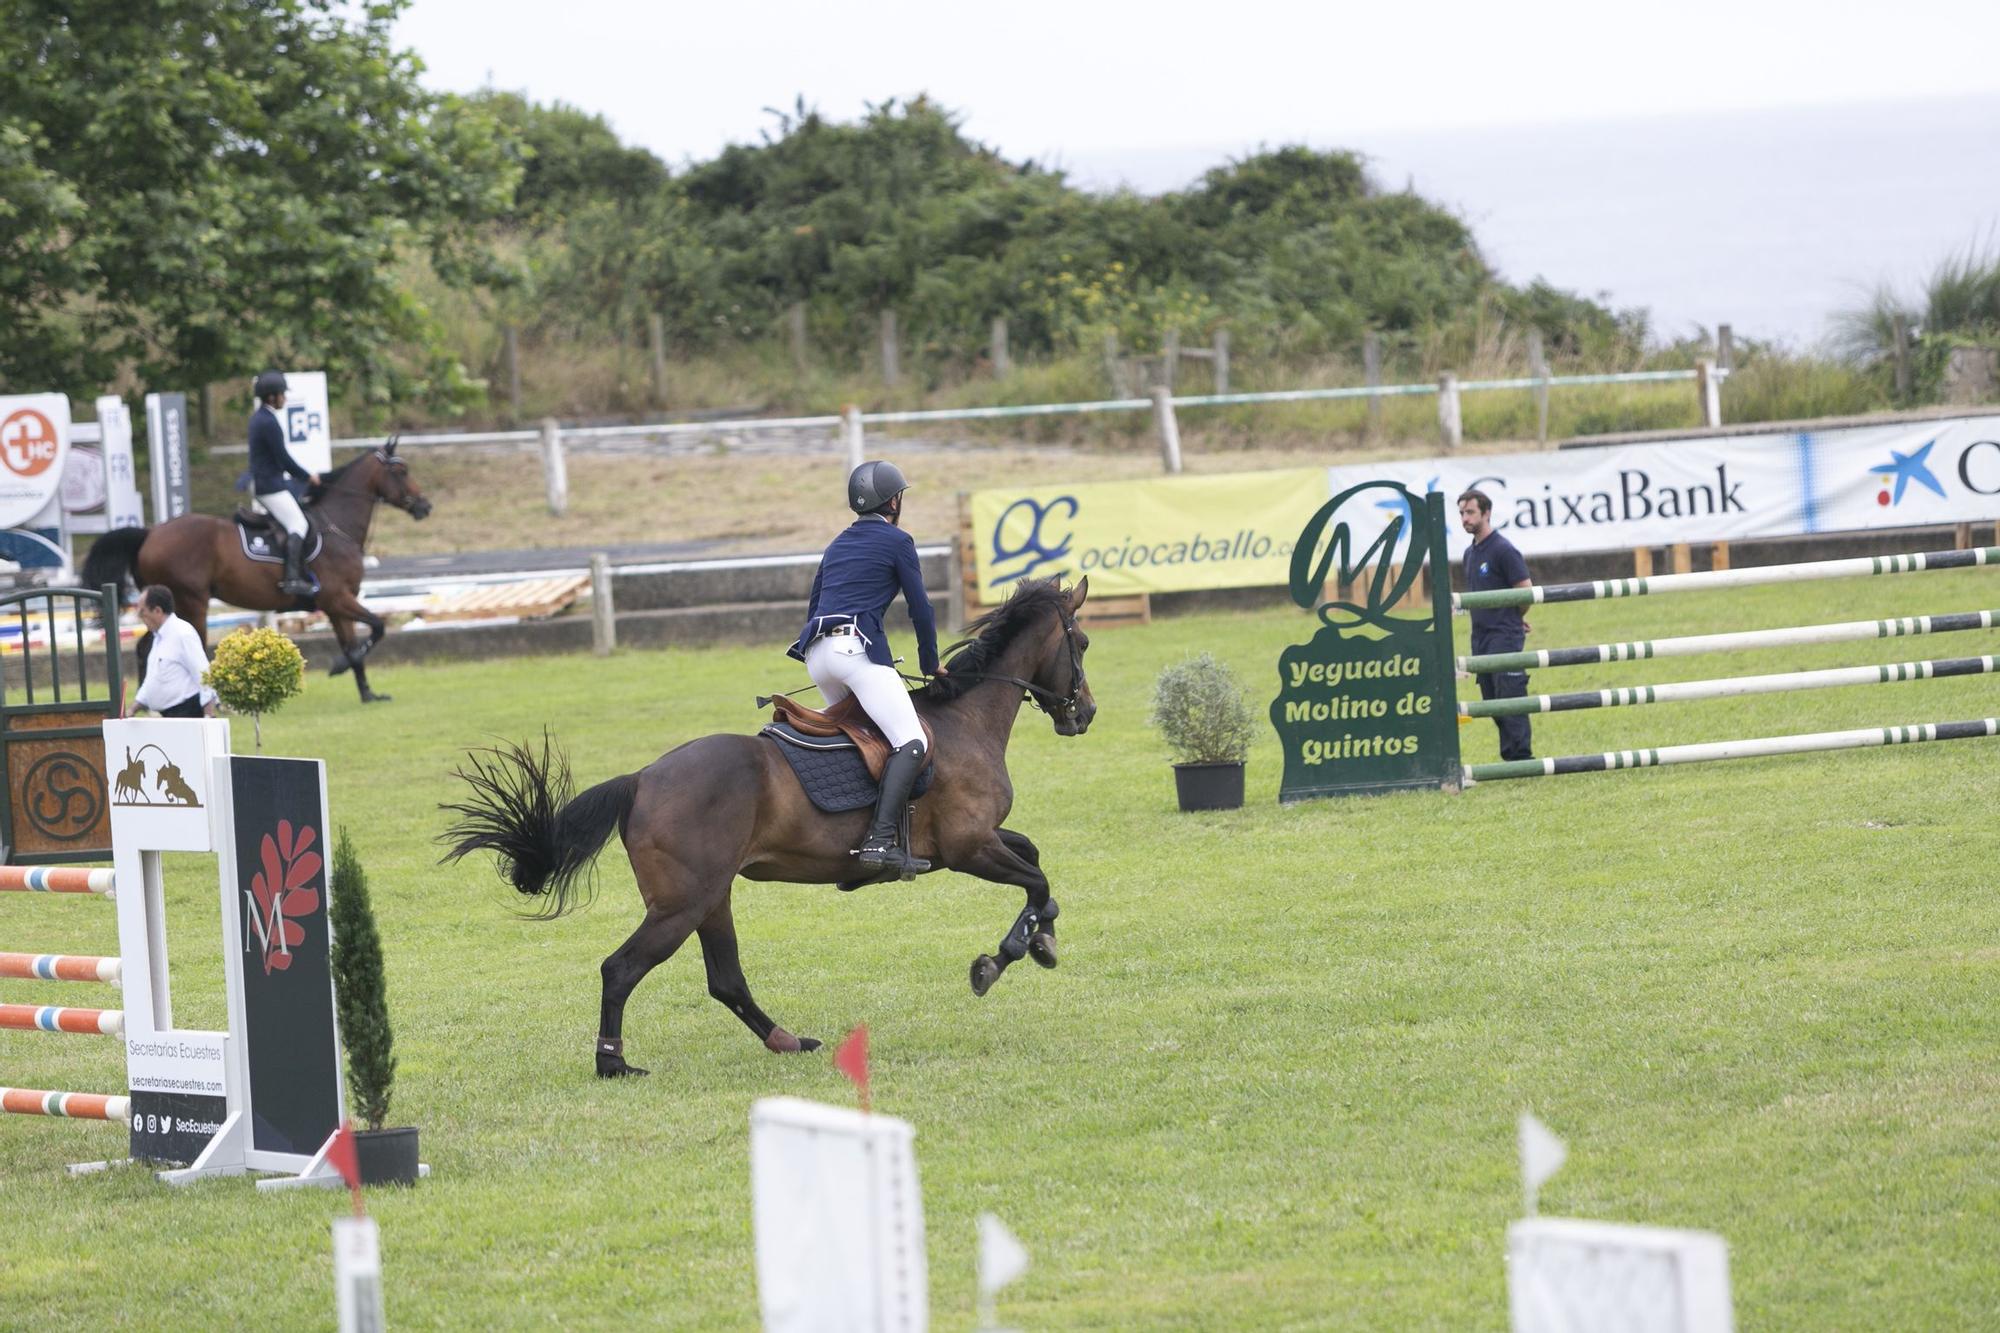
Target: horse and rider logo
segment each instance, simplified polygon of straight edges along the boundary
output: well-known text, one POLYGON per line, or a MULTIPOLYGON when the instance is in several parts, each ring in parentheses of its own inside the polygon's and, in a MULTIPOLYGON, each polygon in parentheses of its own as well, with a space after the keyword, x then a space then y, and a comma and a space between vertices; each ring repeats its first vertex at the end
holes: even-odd
POLYGON ((181 770, 157 744, 147 743, 134 752, 129 746, 126 750, 126 764, 119 772, 114 782, 113 804, 120 806, 167 806, 198 809, 201 805, 198 794, 187 782, 181 770), (158 757, 158 764, 152 769, 150 793, 148 787, 147 755, 149 751, 158 757))

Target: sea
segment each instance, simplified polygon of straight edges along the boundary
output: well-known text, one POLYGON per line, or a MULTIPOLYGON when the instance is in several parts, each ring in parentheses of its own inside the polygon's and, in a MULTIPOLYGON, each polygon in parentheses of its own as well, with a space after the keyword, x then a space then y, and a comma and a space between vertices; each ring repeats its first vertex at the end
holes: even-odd
MULTIPOLYGON (((1864 306, 1883 284, 1919 309, 1925 281, 1942 261, 1968 253, 2000 257, 2000 96, 1762 110, 1639 119, 1574 120, 1556 124, 1476 126, 1454 131, 1335 133, 1313 138, 1311 147, 1359 150, 1382 189, 1410 188, 1468 221, 1487 260, 1508 281, 1545 280, 1614 306, 1647 309, 1655 342, 1730 325, 1736 334, 1806 351, 1821 347, 1838 312, 1864 306)), ((1067 151, 1062 164, 1079 186, 1156 193, 1184 188, 1207 170, 1256 149, 1213 144, 1164 149, 1067 151)))

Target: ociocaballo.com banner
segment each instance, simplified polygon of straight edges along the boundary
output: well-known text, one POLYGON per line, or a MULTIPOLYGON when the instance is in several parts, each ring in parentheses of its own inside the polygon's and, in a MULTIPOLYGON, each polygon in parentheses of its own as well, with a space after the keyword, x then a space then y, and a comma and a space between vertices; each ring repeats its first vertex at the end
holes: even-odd
POLYGON ((1110 595, 1285 584, 1294 541, 1309 518, 1328 498, 1325 469, 1306 469, 973 492, 970 516, 980 603, 1002 602, 1020 580, 1061 574, 1071 581, 1088 575, 1093 593, 1110 595))

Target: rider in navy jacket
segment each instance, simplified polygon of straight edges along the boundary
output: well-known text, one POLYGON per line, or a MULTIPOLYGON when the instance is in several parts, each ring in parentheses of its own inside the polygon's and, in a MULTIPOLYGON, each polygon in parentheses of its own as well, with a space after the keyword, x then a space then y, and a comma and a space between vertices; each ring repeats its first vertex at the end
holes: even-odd
POLYGON ((924 675, 941 675, 933 616, 913 538, 899 527, 906 481, 894 464, 869 460, 855 469, 848 480, 848 504, 858 517, 829 544, 813 582, 806 623, 788 654, 803 661, 829 708, 852 696, 889 742, 892 752, 884 770, 873 818, 856 853, 862 866, 908 878, 931 868, 904 844, 901 825, 911 789, 927 755, 924 734, 909 693, 896 670, 881 618, 900 590, 917 633, 919 658, 924 675))
POLYGON ((285 403, 287 384, 283 374, 274 370, 259 374, 252 390, 260 403, 251 416, 248 435, 252 492, 280 528, 284 567, 278 588, 289 596, 309 596, 315 587, 306 574, 304 560, 309 528, 299 502, 286 480, 288 475, 311 485, 320 479, 296 461, 287 448, 284 429, 276 413, 285 403))
POLYGON ((812 584, 807 622, 788 654, 803 661, 809 644, 831 624, 851 622, 859 627, 871 662, 893 668, 894 660, 881 619, 900 589, 917 635, 920 667, 924 675, 936 675, 938 659, 934 612, 928 600, 914 538, 877 512, 859 516, 828 546, 812 584))

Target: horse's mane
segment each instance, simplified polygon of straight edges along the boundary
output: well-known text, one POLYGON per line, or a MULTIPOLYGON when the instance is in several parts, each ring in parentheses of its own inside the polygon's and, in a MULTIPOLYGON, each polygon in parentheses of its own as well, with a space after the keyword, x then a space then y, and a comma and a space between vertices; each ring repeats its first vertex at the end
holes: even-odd
POLYGON ((374 450, 365 450, 348 461, 321 474, 321 490, 331 490, 349 470, 368 457, 374 450))
POLYGON ((945 664, 950 674, 929 682, 917 695, 922 702, 941 703, 956 699, 981 682, 978 674, 991 668, 1015 638, 1035 624, 1044 610, 1060 611, 1067 607, 1068 594, 1060 585, 1060 577, 1020 582, 1006 602, 967 625, 967 637, 947 650, 945 664))

